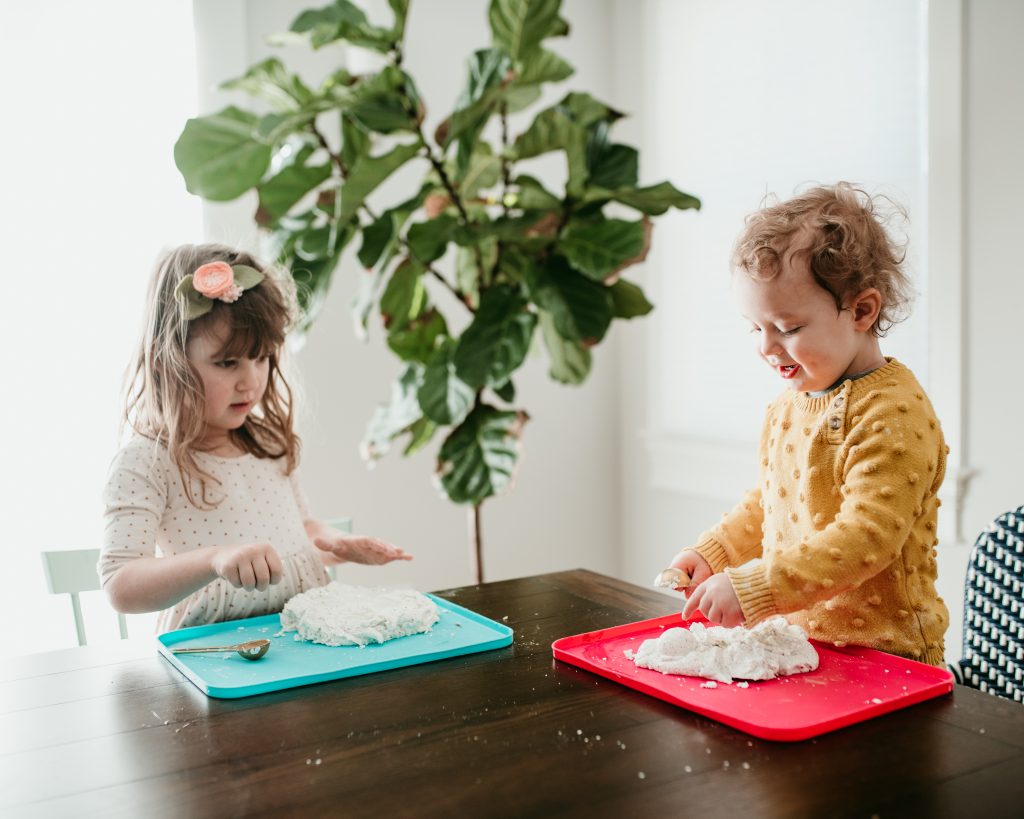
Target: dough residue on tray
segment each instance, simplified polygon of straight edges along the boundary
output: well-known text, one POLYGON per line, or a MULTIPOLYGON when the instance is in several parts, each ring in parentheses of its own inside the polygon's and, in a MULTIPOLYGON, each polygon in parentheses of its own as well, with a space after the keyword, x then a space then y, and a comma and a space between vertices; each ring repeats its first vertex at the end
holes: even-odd
POLYGON ((789 624, 782 616, 776 616, 768 619, 749 629, 743 627, 726 628, 695 623, 688 628, 678 627, 667 629, 657 638, 644 640, 632 660, 636 665, 669 674, 696 676, 729 683, 735 678, 747 680, 762 680, 815 670, 819 665, 818 655, 799 626, 789 624))
POLYGON ((331 646, 354 645, 363 646, 370 643, 381 643, 396 638, 429 631, 439 618, 439 610, 435 603, 420 592, 408 590, 353 586, 332 582, 327 585, 296 595, 287 602, 281 614, 281 623, 284 630, 297 632, 296 638, 331 646))

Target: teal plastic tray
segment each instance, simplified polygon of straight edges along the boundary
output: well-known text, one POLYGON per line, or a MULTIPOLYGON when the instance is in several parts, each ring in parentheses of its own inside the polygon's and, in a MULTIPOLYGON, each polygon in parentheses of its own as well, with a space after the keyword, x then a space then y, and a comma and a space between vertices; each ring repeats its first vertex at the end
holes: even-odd
POLYGON ((428 595, 440 608, 440 618, 430 632, 391 640, 382 644, 331 647, 295 639, 295 632, 281 633, 280 616, 276 614, 186 628, 158 635, 158 651, 186 677, 208 696, 218 698, 240 698, 273 691, 382 671, 505 647, 512 643, 513 629, 434 595, 428 595), (173 654, 170 649, 236 644, 256 639, 270 639, 271 645, 267 654, 258 661, 247 660, 235 653, 173 654))

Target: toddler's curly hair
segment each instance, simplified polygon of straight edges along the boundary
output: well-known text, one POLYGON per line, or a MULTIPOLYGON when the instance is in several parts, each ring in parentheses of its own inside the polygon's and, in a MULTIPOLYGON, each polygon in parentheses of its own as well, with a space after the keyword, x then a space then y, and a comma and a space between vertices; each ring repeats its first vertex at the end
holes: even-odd
POLYGON ((883 336, 896 323, 906 318, 913 292, 910 280, 902 269, 906 249, 891 238, 884 225, 896 214, 906 219, 906 211, 887 197, 871 195, 849 182, 839 182, 834 185, 814 187, 784 202, 767 205, 748 216, 733 253, 732 266, 759 280, 769 280, 780 273, 784 254, 792 249, 794 256, 806 255, 814 280, 833 296, 838 310, 844 310, 848 298, 868 288, 880 291, 882 304, 879 315, 871 330, 875 336, 883 336))

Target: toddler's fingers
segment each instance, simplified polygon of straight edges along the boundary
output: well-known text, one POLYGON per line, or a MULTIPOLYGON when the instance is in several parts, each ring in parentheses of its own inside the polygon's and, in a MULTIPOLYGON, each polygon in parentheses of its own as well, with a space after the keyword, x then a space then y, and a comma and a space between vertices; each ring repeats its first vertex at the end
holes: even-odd
POLYGON ((334 550, 330 541, 318 536, 313 538, 313 544, 322 551, 333 552, 334 550))
POLYGON ((684 607, 681 615, 684 620, 690 619, 698 608, 702 595, 700 588, 698 587, 694 592, 690 594, 684 607))

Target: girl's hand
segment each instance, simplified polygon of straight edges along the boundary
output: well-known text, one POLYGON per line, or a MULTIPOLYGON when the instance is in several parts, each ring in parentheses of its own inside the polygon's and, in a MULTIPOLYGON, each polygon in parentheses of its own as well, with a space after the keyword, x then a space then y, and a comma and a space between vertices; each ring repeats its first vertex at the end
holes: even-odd
POLYGON ((726 627, 732 627, 742 624, 745 618, 738 598, 727 574, 718 573, 703 581, 688 598, 687 603, 682 612, 682 620, 688 620, 698 610, 710 621, 726 627))
POLYGON ((370 565, 381 565, 396 560, 411 560, 412 556, 392 545, 374 538, 343 533, 335 529, 315 535, 312 539, 315 546, 324 552, 325 563, 332 564, 351 562, 370 565))
POLYGON ((691 578, 690 584, 681 590, 689 597, 698 586, 712 576, 713 572, 711 566, 700 553, 692 549, 685 549, 678 554, 672 562, 669 567, 678 568, 686 572, 691 578))
POLYGON ((228 581, 236 588, 262 591, 281 581, 283 574, 283 566, 275 549, 269 544, 247 544, 215 547, 211 561, 211 569, 218 576, 228 581))

